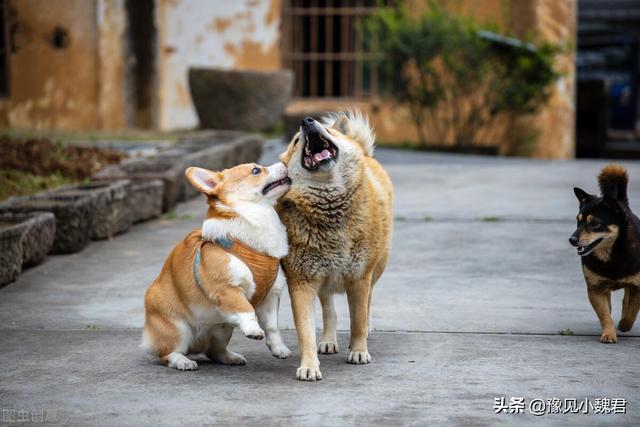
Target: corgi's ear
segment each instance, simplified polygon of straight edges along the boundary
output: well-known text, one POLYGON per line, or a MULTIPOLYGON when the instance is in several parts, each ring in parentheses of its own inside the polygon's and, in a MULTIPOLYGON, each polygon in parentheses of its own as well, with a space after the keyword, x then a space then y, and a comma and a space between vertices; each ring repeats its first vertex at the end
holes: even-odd
POLYGON ((350 123, 348 118, 347 115, 340 115, 331 127, 335 129, 344 135, 349 135, 350 129, 350 123))
POLYGON ((221 174, 218 172, 213 172, 206 169, 195 167, 190 167, 186 169, 185 174, 190 183, 198 190, 210 197, 216 196, 221 179, 221 174))
POLYGON ((582 205, 587 202, 593 199, 594 197, 583 190, 577 187, 574 187, 574 192, 579 201, 580 205, 582 205))

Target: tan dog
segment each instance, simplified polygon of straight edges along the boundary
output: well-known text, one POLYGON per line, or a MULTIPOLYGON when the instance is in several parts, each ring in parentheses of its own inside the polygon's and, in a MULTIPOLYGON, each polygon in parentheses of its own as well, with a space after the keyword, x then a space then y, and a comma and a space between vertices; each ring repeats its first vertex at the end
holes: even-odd
POLYGON ((350 308, 351 332, 349 363, 360 364, 370 363, 371 358, 367 346, 369 316, 374 286, 386 267, 392 234, 392 183, 379 163, 372 158, 374 141, 374 135, 366 119, 360 113, 350 112, 328 116, 322 124, 309 117, 303 120, 299 131, 281 158, 287 166, 292 183, 291 189, 278 205, 278 212, 287 229, 289 240, 289 253, 283 260, 301 352, 301 364, 297 371, 297 379, 313 381, 322 379, 317 352, 327 354, 338 352, 336 333, 336 314, 333 301, 333 293, 346 292, 350 308), (324 328, 321 342, 316 349, 314 311, 315 297, 319 296, 322 306, 324 328))
POLYGON ((266 331, 266 341, 273 355, 280 358, 287 358, 291 353, 282 340, 277 327, 277 315, 280 293, 285 284, 285 277, 278 263, 288 252, 286 232, 273 206, 289 187, 290 182, 284 165, 279 163, 267 168, 252 164, 241 165, 221 172, 213 172, 198 168, 187 168, 186 175, 192 185, 206 195, 209 208, 202 229, 191 233, 173 249, 160 274, 151 285, 145 296, 146 313, 143 337, 143 347, 160 357, 163 363, 180 370, 196 370, 198 364, 185 355, 203 353, 211 360, 225 364, 246 364, 245 357, 226 349, 234 328, 238 326, 248 338, 263 339, 266 331))

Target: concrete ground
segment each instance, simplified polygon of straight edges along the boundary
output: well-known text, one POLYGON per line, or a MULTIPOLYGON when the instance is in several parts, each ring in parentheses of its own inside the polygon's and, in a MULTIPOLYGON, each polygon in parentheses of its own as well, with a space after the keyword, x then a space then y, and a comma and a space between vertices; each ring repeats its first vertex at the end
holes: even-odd
MULTIPOLYGON (((143 295, 173 245, 201 222, 205 205, 199 198, 179 206, 175 215, 141 225, 109 241, 95 242, 80 254, 51 257, 42 265, 24 272, 16 282, 0 291, 0 406, 5 422, 23 411, 37 410, 64 425, 170 425, 174 424, 273 425, 423 425, 427 424, 492 425, 521 423, 570 425, 640 425, 640 326, 622 335, 616 345, 599 344, 599 324, 588 302, 577 256, 566 240, 574 229, 577 204, 571 188, 576 185, 595 193, 595 176, 603 161, 550 162, 380 150, 376 153, 391 175, 396 189, 394 242, 389 266, 375 290, 371 344, 372 364, 359 366, 346 365, 348 313, 345 297, 338 298, 340 354, 320 356, 323 381, 305 384, 294 379, 299 359, 288 297, 283 298, 280 312, 284 338, 295 354, 285 361, 271 357, 263 342, 253 342, 236 333, 231 347, 247 356, 246 367, 227 367, 201 361, 198 372, 179 372, 165 367, 138 349, 143 315, 143 295), (597 407, 600 398, 627 398, 626 414, 567 414, 530 415, 528 401, 550 398, 588 400, 597 407), (525 397, 525 414, 494 414, 495 398, 525 397)), ((630 198, 640 212, 640 163, 626 162, 632 178, 630 198)), ((265 153, 264 163, 274 161, 280 147, 273 147, 265 153)), ((614 295, 614 318, 619 319, 621 292, 614 295)))

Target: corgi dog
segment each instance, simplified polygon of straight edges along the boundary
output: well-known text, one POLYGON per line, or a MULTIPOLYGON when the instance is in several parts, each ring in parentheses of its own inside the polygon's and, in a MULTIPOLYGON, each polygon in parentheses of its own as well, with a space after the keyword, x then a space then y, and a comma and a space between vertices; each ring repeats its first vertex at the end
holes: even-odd
POLYGON ((281 162, 268 167, 252 164, 244 164, 219 172, 193 167, 188 168, 185 173, 189 182, 207 197, 208 210, 201 230, 193 231, 174 247, 159 275, 148 288, 145 297, 145 318, 142 347, 159 357, 167 366, 181 370, 197 370, 198 364, 187 355, 204 353, 210 360, 224 364, 245 365, 246 359, 241 355, 230 351, 227 347, 235 327, 239 328, 246 337, 259 340, 266 336, 266 343, 273 355, 279 358, 287 358, 290 354, 279 333, 277 312, 281 290, 287 283, 279 262, 288 252, 286 231, 273 207, 278 199, 289 190, 290 182, 286 168, 281 162))
POLYGON ((627 194, 628 176, 625 169, 616 165, 608 165, 603 168, 598 177, 601 196, 592 195, 579 188, 574 188, 574 192, 579 201, 579 212, 577 218, 577 228, 570 238, 570 244, 577 248, 577 252, 581 257, 583 271, 587 286, 589 300, 600 321, 602 331, 600 343, 617 343, 616 329, 611 314, 611 292, 623 288, 624 294, 621 319, 617 328, 623 332, 629 331, 633 326, 640 308, 640 221, 630 208, 627 194))
POLYGON ((347 361, 352 364, 368 364, 371 360, 367 343, 374 286, 385 269, 390 251, 392 231, 392 204, 393 192, 391 180, 381 165, 373 158, 374 134, 366 118, 361 113, 352 111, 330 115, 321 121, 308 117, 302 120, 299 132, 294 137, 281 159, 287 166, 292 183, 289 192, 280 200, 277 209, 289 235, 289 252, 282 261, 288 284, 301 355, 301 361, 296 373, 298 380, 314 381, 323 379, 317 354, 333 354, 339 351, 336 333, 336 313, 333 300, 334 293, 346 293, 351 317, 351 336, 347 361), (316 348, 314 316, 315 299, 319 297, 322 306, 323 320, 323 333, 319 344, 316 348))

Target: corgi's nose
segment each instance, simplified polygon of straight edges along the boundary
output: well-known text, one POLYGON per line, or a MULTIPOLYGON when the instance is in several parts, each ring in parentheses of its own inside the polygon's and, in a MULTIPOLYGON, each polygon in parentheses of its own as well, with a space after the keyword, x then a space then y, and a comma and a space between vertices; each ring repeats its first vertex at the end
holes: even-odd
POLYGON ((306 117, 301 121, 301 125, 303 126, 308 125, 306 126, 313 124, 313 123, 315 120, 311 117, 306 117))
POLYGON ((576 246, 579 240, 577 236, 573 235, 569 238, 570 245, 576 246))

